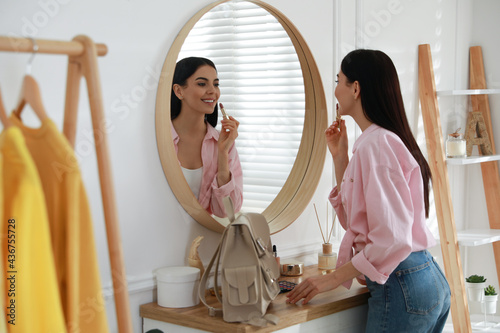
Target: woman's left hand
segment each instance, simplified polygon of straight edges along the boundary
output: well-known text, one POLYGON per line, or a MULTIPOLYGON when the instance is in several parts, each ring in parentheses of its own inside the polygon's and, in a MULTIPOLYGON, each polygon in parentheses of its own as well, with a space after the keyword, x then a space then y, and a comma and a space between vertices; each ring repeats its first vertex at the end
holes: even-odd
POLYGON ((221 122, 222 127, 219 136, 218 144, 219 152, 229 152, 229 150, 235 141, 238 136, 238 131, 239 123, 236 119, 231 116, 227 119, 222 119, 221 122))
POLYGON ((333 273, 323 275, 310 277, 295 287, 292 291, 288 293, 287 298, 287 303, 294 304, 304 298, 302 304, 306 304, 314 297, 318 294, 324 292, 335 289, 338 285, 335 281, 333 273))

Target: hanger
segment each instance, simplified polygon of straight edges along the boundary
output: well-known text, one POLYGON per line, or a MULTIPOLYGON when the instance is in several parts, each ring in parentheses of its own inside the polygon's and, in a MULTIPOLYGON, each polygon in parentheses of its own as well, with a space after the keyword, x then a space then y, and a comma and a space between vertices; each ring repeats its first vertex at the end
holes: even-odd
POLYGON ((11 123, 7 116, 7 114, 4 107, 2 98, 1 91, 0 92, 0 120, 3 125, 4 129, 12 125, 11 124, 11 123))
POLYGON ((28 62, 26 70, 27 74, 25 76, 23 81, 22 88, 19 100, 17 107, 13 111, 14 115, 20 119, 20 115, 25 105, 28 104, 30 105, 35 113, 41 121, 47 118, 47 114, 46 113, 42 102, 40 90, 38 85, 35 79, 30 75, 31 71, 32 63, 36 53, 38 50, 38 46, 33 38, 31 38, 33 45, 33 52, 28 62))

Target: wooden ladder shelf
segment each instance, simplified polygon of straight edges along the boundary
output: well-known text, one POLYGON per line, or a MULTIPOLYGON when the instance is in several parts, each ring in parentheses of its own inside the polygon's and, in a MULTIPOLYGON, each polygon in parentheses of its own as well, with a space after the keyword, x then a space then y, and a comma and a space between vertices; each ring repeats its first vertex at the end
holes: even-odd
MULTIPOLYGON (((500 229, 500 180, 498 164, 495 160, 490 162, 481 163, 481 167, 487 207, 490 229, 500 229)), ((483 61, 482 50, 480 46, 470 47, 470 89, 486 89, 486 82, 483 61)), ((483 116, 490 141, 492 154, 497 154, 495 148, 490 109, 487 95, 484 94, 480 95, 472 95, 471 100, 473 111, 480 111, 483 116)), ((493 245, 498 276, 500 277, 500 243, 496 242, 493 245)))
MULTIPOLYGON (((439 230, 441 247, 446 277, 450 285, 452 295, 451 304, 451 313, 455 332, 472 332, 464 278, 461 262, 450 188, 437 96, 430 46, 427 44, 419 45, 419 93, 427 144, 429 162, 433 178, 433 187, 439 230)), ((497 161, 481 163, 482 174, 489 219, 490 229, 500 229, 500 176, 497 161)), ((470 89, 486 89, 486 84, 481 47, 470 47, 470 89)), ((494 154, 495 152, 488 97, 484 94, 470 96, 473 110, 482 112, 494 154)), ((500 243, 496 242, 493 245, 498 276, 500 276, 500 243)))

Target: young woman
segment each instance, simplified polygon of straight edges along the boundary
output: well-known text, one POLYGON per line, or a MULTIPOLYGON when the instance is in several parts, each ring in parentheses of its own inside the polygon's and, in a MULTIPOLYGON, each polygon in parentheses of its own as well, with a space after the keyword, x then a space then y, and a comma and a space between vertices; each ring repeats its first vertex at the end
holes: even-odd
POLYGON ((363 132, 354 144, 352 158, 349 162, 345 120, 335 121, 325 132, 328 147, 334 162, 337 185, 330 194, 329 199, 336 211, 340 222, 346 231, 340 247, 337 268, 333 273, 308 279, 296 287, 288 296, 288 302, 295 303, 303 298, 304 305, 319 293, 334 289, 342 284, 349 288, 354 277, 367 284, 370 292, 366 332, 441 332, 449 312, 450 302, 450 289, 442 272, 427 250, 436 243, 426 224, 425 220, 429 212, 429 184, 431 176, 430 170, 411 132, 406 116, 396 70, 390 58, 381 51, 367 50, 355 50, 347 55, 342 61, 335 94, 340 106, 340 114, 352 117, 363 132))
POLYGON ((179 162, 187 181, 202 207, 210 213, 220 217, 226 216, 222 199, 227 196, 231 197, 236 212, 240 210, 243 198, 242 193, 243 186, 241 165, 234 143, 238 135, 238 121, 230 116, 221 120, 222 129, 220 133, 214 128, 217 124, 218 114, 218 100, 220 96, 219 81, 214 63, 207 58, 190 57, 180 60, 176 65, 173 79, 171 103, 172 136, 179 162))

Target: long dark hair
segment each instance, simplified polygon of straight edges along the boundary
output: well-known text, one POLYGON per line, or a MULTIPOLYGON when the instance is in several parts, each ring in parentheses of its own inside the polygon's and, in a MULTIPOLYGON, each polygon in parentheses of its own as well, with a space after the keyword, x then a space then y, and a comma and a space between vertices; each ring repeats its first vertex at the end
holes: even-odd
POLYGON ((400 85, 396 69, 392 61, 385 53, 375 50, 369 50, 359 49, 349 53, 343 60, 341 64, 341 71, 347 78, 348 82, 358 81, 361 88, 360 93, 363 111, 366 117, 372 122, 396 134, 400 138, 419 164, 424 185, 425 215, 429 217, 429 198, 430 182, 432 178, 430 168, 421 151, 411 131, 407 118, 400 89, 400 85))
MULTIPOLYGON (((173 85, 177 84, 181 86, 185 86, 187 79, 193 75, 199 67, 206 65, 213 67, 217 71, 214 63, 210 60, 205 58, 197 57, 187 57, 177 62, 174 73, 172 86, 171 97, 171 120, 175 119, 179 115, 181 111, 181 101, 175 94, 173 90, 173 85)), ((212 114, 205 115, 205 119, 208 123, 214 127, 217 125, 218 113, 218 108, 217 103, 212 114)))

